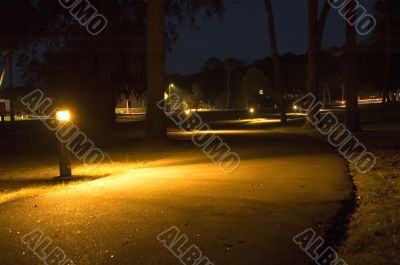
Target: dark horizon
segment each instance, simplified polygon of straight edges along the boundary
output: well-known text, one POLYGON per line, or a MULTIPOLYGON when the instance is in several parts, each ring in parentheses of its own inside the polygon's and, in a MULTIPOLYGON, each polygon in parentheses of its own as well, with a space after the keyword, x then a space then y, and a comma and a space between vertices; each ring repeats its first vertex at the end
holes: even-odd
MULTIPOLYGON (((210 18, 199 15, 196 25, 197 29, 187 24, 178 27, 178 40, 172 45, 172 52, 167 52, 167 73, 190 74, 200 70, 201 65, 205 63, 208 58, 213 57, 223 59, 234 57, 248 63, 266 58, 271 56, 268 34, 267 19, 263 2, 259 1, 242 1, 228 5, 222 20, 215 16, 210 18), (253 14, 246 17, 246 21, 238 19, 244 14, 253 14)), ((307 31, 307 7, 303 1, 295 1, 283 0, 272 2, 275 14, 279 51, 281 55, 290 52, 297 54, 305 54, 308 48, 307 31), (290 18, 291 23, 287 23, 287 18, 290 18), (288 4, 293 8, 287 10, 288 4), (286 11, 286 16, 282 15, 286 11)), ((336 10, 331 10, 326 25, 323 43, 323 48, 340 47, 344 46, 344 35, 345 23, 336 10)), ((369 12, 374 12, 374 0, 367 0, 362 3, 369 12)), ((319 5, 322 7, 322 0, 319 5)))
MULTIPOLYGON (((216 57, 222 60, 231 57, 237 58, 247 64, 258 60, 262 60, 271 56, 268 34, 266 13, 262 2, 258 0, 253 2, 242 1, 228 5, 222 20, 216 16, 209 18, 203 13, 199 15, 194 27, 187 24, 177 26, 178 38, 172 45, 172 50, 167 52, 166 70, 167 74, 178 74, 185 75, 198 72, 203 64, 211 57, 216 57), (239 18, 243 12, 252 14, 244 24, 239 18), (258 27, 255 25, 264 25, 258 27)), ((293 8, 286 10, 289 0, 273 2, 275 13, 279 51, 281 55, 287 53, 306 54, 308 49, 307 30, 307 7, 300 1, 291 4, 293 8), (280 14, 286 11, 291 20, 299 23, 286 23, 286 17, 280 14)), ((323 43, 323 49, 344 46, 344 36, 345 22, 335 10, 331 10, 326 25, 323 43)), ((16 62, 14 64, 15 85, 24 86, 16 62)), ((370 13, 374 11, 374 0, 366 0, 364 5, 370 13)), ((7 87, 7 81, 2 88, 7 87)))

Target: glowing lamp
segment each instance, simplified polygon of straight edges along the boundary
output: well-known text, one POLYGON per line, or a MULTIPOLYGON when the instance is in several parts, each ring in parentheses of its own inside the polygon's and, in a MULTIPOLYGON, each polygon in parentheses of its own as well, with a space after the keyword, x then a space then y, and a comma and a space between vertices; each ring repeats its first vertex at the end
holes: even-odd
MULTIPOLYGON (((59 166, 60 176, 55 179, 63 180, 67 180, 72 178, 71 167, 71 153, 66 144, 59 138, 60 142, 60 161, 59 166)), ((63 110, 65 111, 60 111, 56 112, 56 118, 60 123, 67 124, 67 122, 71 120, 71 115, 69 111, 63 110)))
POLYGON ((68 111, 59 111, 57 112, 56 113, 56 118, 57 120, 62 122, 69 121, 71 118, 70 112, 68 111))

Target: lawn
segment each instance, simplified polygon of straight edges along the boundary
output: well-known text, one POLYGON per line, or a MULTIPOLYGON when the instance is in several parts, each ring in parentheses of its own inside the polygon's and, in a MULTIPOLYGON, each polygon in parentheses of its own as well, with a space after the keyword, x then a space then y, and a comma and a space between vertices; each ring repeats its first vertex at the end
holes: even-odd
MULTIPOLYGON (((59 175, 59 144, 54 135, 39 121, 17 122, 13 127, 9 126, 0 131, 0 162, 0 204, 23 197, 33 196, 54 189, 63 188, 66 183, 54 181, 53 178, 59 175)), ((72 170, 75 180, 67 185, 74 185, 80 182, 120 173, 129 170, 145 166, 149 162, 155 162, 173 153, 178 152, 184 148, 183 143, 167 145, 161 148, 150 146, 141 141, 139 135, 143 128, 135 128, 126 123, 113 130, 108 137, 90 138, 99 148, 108 154, 112 160, 108 159, 98 166, 85 165, 72 155, 72 170)))
POLYGON ((372 124, 365 126, 366 132, 360 134, 359 137, 362 142, 366 143, 369 149, 377 158, 377 163, 373 170, 365 174, 361 174, 353 169, 351 170, 357 190, 357 198, 358 204, 356 210, 351 219, 348 228, 345 240, 340 249, 341 256, 345 259, 348 264, 355 265, 368 264, 381 265, 396 265, 400 264, 400 129, 397 122, 391 124, 385 123, 372 124))

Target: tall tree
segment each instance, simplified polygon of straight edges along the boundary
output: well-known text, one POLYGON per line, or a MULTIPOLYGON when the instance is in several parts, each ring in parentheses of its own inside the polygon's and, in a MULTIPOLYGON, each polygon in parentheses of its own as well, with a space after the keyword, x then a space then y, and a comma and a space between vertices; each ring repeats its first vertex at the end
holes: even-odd
MULTIPOLYGON (((308 0, 308 40, 309 44, 308 55, 308 91, 314 95, 318 101, 320 97, 319 80, 319 74, 318 70, 319 62, 319 57, 322 47, 323 33, 326 22, 330 9, 330 5, 328 1, 324 1, 324 5, 320 15, 318 15, 318 0, 308 0)), ((309 113, 309 118, 306 122, 306 126, 311 126, 310 122, 317 113, 318 116, 319 109, 315 109, 309 113)))
POLYGON ((264 0, 264 5, 267 13, 268 19, 269 37, 272 56, 274 73, 275 89, 277 91, 280 108, 281 122, 283 125, 287 123, 286 110, 285 91, 282 80, 281 69, 279 58, 278 46, 275 27, 274 14, 272 6, 271 0, 264 0))
POLYGON ((223 70, 223 64, 219 59, 215 57, 212 57, 208 59, 201 68, 202 72, 207 73, 214 73, 223 70))
MULTIPOLYGON (((345 67, 345 84, 346 112, 345 119, 347 128, 351 131, 360 131, 361 129, 358 106, 358 92, 357 83, 355 82, 356 64, 356 51, 357 35, 355 25, 351 25, 350 23, 346 23, 346 36, 345 67)), ((349 17, 354 17, 354 22, 357 18, 356 7, 356 0, 350 0, 346 7, 349 17)))
MULTIPOLYGON (((393 30, 392 29, 393 16, 399 16, 394 12, 398 11, 398 2, 390 0, 378 0, 376 9, 378 10, 379 23, 375 37, 380 38, 382 43, 385 47, 383 48, 385 52, 385 72, 384 77, 383 90, 382 103, 386 104, 389 99, 390 84, 391 78, 392 56, 392 38, 393 30)), ((397 38, 395 34, 393 37, 397 38)))
POLYGON ((10 109, 10 121, 13 122, 15 121, 15 113, 14 102, 15 98, 13 74, 13 53, 14 51, 10 49, 7 53, 6 57, 8 72, 8 81, 9 85, 8 87, 9 91, 10 109))
POLYGON ((323 7, 318 20, 318 27, 319 41, 318 48, 321 52, 324 33, 325 26, 329 13, 331 9, 331 4, 330 6, 329 0, 325 0, 324 3, 323 7))
POLYGON ((192 87, 192 92, 190 96, 188 98, 190 108, 194 108, 196 111, 200 108, 202 107, 201 104, 203 102, 204 98, 204 94, 202 89, 199 84, 194 84, 192 87))
POLYGON ((255 67, 250 67, 246 72, 243 77, 241 81, 241 86, 242 104, 247 108, 253 107, 264 102, 265 99, 272 96, 272 91, 270 90, 271 86, 269 81, 267 77, 263 71, 255 67), (261 94, 260 96, 260 90, 263 90, 261 94))
MULTIPOLYGON (((187 87, 191 88, 192 84, 199 84, 204 92, 205 100, 209 105, 215 106, 218 100, 225 91, 226 84, 225 73, 223 62, 217 58, 209 58, 201 68, 201 72, 197 74, 192 75, 187 78, 188 83, 187 87)), ((226 102, 224 101, 222 106, 226 106, 226 102)))
POLYGON ((366 79, 368 85, 372 84, 376 90, 382 89, 383 103, 384 105, 391 97, 391 93, 400 86, 400 80, 399 76, 396 72, 400 64, 400 40, 398 36, 400 36, 400 16, 398 15, 400 12, 400 2, 397 0, 377 0, 375 8, 375 16, 377 23, 372 35, 368 40, 367 44, 363 43, 362 47, 363 49, 362 53, 360 52, 359 60, 363 60, 357 68, 368 69, 369 73, 364 73, 359 77, 365 77, 362 79, 366 79))
MULTIPOLYGON (((320 42, 318 24, 318 0, 308 0, 308 40, 309 44, 308 55, 308 91, 314 95, 317 100, 319 99, 318 78, 318 47, 320 42)), ((306 125, 311 126, 311 121, 318 110, 314 109, 314 110, 307 115, 309 115, 306 125)))
MULTIPOLYGON (((75 121, 85 131, 89 130, 94 133, 103 132, 113 124, 115 120, 115 106, 119 98, 132 94, 143 95, 146 85, 145 76, 146 42, 145 38, 146 24, 146 16, 145 12, 147 5, 142 1, 121 0, 117 1, 100 0, 96 1, 96 9, 110 21, 102 33, 94 37, 87 32, 85 27, 75 20, 88 21, 91 11, 79 12, 79 8, 74 9, 75 17, 62 7, 58 1, 50 0, 35 0, 33 15, 34 19, 30 21, 32 25, 32 39, 25 43, 19 59, 25 81, 33 86, 39 84, 48 96, 54 97, 56 104, 60 103, 74 112, 75 121)), ((81 1, 81 8, 85 8, 86 1, 81 1)))
POLYGON ((390 12, 389 11, 389 6, 388 1, 385 1, 384 13, 385 13, 386 20, 385 24, 386 38, 386 53, 385 74, 385 79, 382 103, 384 104, 388 101, 389 97, 390 75, 391 69, 391 55, 392 51, 391 28, 391 20, 389 16, 390 12))
MULTIPOLYGON (((187 19, 193 24, 195 21, 195 14, 198 9, 204 8, 207 15, 211 16, 214 12, 221 16, 224 10, 223 1, 219 0, 192 0, 184 1, 148 0, 148 39, 148 80, 148 100, 146 120, 145 137, 148 141, 157 141, 161 142, 166 140, 166 123, 164 113, 158 108, 156 104, 163 99, 163 95, 165 88, 165 50, 168 45, 166 35, 166 29, 165 16, 175 16, 181 24, 187 19)), ((173 24, 168 24, 168 26, 173 28, 173 24)))
POLYGON ((157 103, 162 100, 165 89, 165 49, 166 45, 165 30, 165 0, 149 0, 148 5, 148 25, 147 42, 148 46, 147 65, 148 69, 147 71, 148 97, 146 121, 145 134, 145 138, 150 141, 164 141, 167 139, 166 128, 166 118, 162 109, 158 108, 157 103))
POLYGON ((227 58, 223 63, 224 67, 227 72, 226 90, 227 92, 226 97, 227 95, 226 102, 226 110, 229 110, 230 108, 231 92, 231 86, 232 76, 233 72, 237 70, 243 66, 243 63, 240 61, 234 58, 227 58))
POLYGON ((13 58, 15 53, 19 50, 22 43, 29 38, 30 20, 32 17, 32 13, 33 7, 31 1, 27 0, 21 0, 17 1, 0 1, 0 8, 1 12, 0 19, 0 54, 5 54, 6 65, 8 74, 10 103, 10 117, 13 122, 15 118, 14 107, 14 100, 15 92, 13 86, 13 58))

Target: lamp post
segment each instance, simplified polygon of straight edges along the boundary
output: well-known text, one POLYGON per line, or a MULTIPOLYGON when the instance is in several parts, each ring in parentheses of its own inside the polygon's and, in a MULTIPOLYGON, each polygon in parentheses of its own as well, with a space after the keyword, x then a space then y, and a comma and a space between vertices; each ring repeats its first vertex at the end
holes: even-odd
POLYGON ((174 89, 174 85, 175 84, 171 83, 168 88, 169 88, 168 91, 168 96, 170 96, 172 92, 173 87, 174 89))
POLYGON ((172 82, 170 85, 169 83, 168 90, 168 102, 167 100, 168 108, 166 109, 171 110, 171 97, 172 89, 174 88, 174 84, 172 82))
MULTIPOLYGON (((60 179, 68 179, 72 177, 71 170, 71 154, 66 145, 66 143, 63 143, 60 139, 60 162, 59 166, 60 174, 60 179)), ((58 111, 56 114, 56 118, 59 123, 63 123, 64 124, 69 122, 71 118, 70 112, 68 111, 58 111)))

